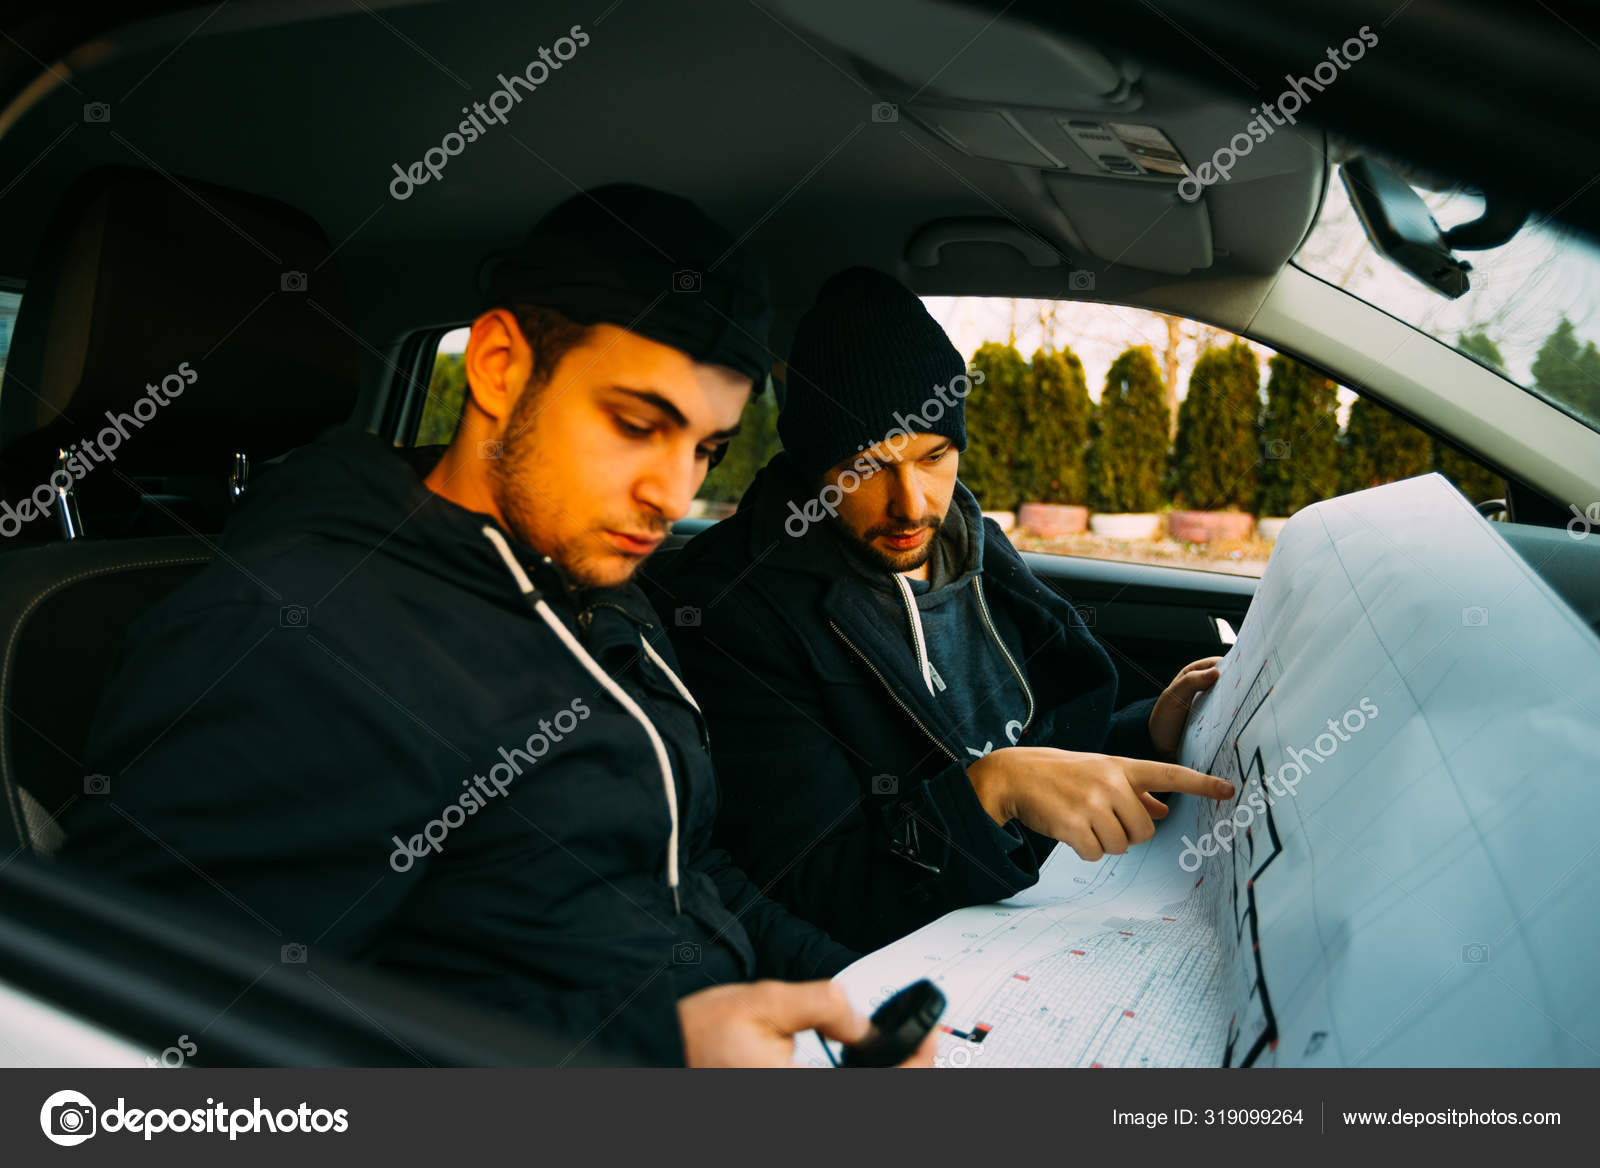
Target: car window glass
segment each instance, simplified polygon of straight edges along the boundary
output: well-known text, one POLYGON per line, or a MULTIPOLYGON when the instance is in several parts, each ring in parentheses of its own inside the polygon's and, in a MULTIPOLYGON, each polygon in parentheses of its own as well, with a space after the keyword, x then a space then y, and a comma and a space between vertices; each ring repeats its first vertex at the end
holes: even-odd
POLYGON ((464 406, 466 386, 463 355, 470 329, 463 327, 446 332, 440 339, 418 429, 413 444, 417 446, 449 444, 454 435, 464 406))
POLYGON ((13 291, 0 291, 0 371, 4 370, 15 322, 22 298, 21 293, 13 291))
MULTIPOLYGON (((1532 217, 1506 244, 1495 248, 1460 253, 1471 266, 1469 291, 1453 301, 1431 290, 1373 251, 1342 182, 1331 182, 1320 217, 1294 260, 1296 265, 1442 341, 1591 426, 1600 427, 1600 246, 1540 215, 1532 217)), ((1432 190, 1415 187, 1443 230, 1480 217, 1484 204, 1481 196, 1460 189, 1432 190)))
POLYGON ((1260 575, 1282 522, 1312 502, 1438 469, 1474 502, 1505 497, 1505 482, 1486 468, 1368 399, 1259 344, 1188 319, 1129 308, 1078 302, 930 297, 924 301, 983 379, 966 398, 969 447, 961 457, 960 478, 1023 550, 1260 575))

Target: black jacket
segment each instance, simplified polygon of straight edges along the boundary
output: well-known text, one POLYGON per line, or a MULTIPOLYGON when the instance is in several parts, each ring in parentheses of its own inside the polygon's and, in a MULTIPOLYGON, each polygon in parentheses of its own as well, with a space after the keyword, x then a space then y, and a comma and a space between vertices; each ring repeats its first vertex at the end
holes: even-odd
POLYGON ((140 620, 93 724, 86 762, 111 778, 109 794, 83 796, 66 817, 63 859, 95 866, 167 895, 182 907, 251 922, 290 943, 374 964, 557 1033, 654 1064, 683 1061, 676 998, 718 981, 831 976, 856 956, 763 896, 709 839, 718 796, 700 717, 661 666, 642 651, 642 637, 670 662, 671 651, 638 587, 576 593, 550 564, 488 519, 433 494, 419 479, 432 462, 418 451, 412 465, 377 437, 345 432, 300 451, 255 483, 210 566, 140 620), (668 884, 669 805, 656 752, 644 728, 532 608, 484 526, 498 530, 550 609, 657 729, 667 752, 680 822, 680 915, 668 884))
MULTIPOLYGON (((781 454, 759 473, 735 515, 693 539, 663 572, 651 573, 666 602, 698 613, 671 630, 688 683, 707 715, 723 799, 715 837, 774 897, 845 943, 864 950, 880 946, 952 909, 1003 898, 1033 884, 1053 842, 1013 823, 1002 831, 984 811, 965 773, 971 756, 945 732, 922 677, 905 619, 889 621, 828 521, 804 525, 794 517, 812 495, 781 454)), ((1034 709, 1017 743, 1154 758, 1147 727, 1152 701, 1139 702, 1113 714, 1118 679, 1110 660, 1066 600, 1036 579, 993 522, 981 519, 971 493, 958 483, 956 504, 984 527, 980 569, 963 582, 980 588, 995 631, 1026 678, 1034 709)))

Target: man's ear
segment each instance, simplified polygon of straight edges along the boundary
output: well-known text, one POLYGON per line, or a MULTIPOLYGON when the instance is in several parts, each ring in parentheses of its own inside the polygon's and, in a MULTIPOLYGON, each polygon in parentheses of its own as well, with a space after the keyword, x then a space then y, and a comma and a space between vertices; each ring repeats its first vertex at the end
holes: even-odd
POLYGON ((502 307, 486 311, 473 322, 465 354, 465 371, 472 402, 488 417, 498 422, 508 416, 518 396, 528 383, 532 373, 532 356, 531 351, 512 313, 502 307))

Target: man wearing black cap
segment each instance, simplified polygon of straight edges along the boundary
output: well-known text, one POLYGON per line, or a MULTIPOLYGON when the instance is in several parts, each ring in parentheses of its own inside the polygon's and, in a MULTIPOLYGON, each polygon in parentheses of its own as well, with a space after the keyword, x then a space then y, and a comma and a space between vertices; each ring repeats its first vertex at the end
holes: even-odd
POLYGON ((108 794, 80 800, 66 820, 63 859, 83 862, 285 940, 285 961, 315 961, 319 952, 373 963, 565 1037, 574 1053, 590 1044, 653 1064, 736 1065, 787 1062, 794 1032, 814 1027, 849 1041, 865 1028, 833 986, 751 978, 826 979, 855 956, 763 896, 709 840, 717 796, 702 716, 674 670, 671 647, 631 576, 686 508, 767 367, 765 278, 692 203, 641 187, 614 186, 583 193, 555 208, 495 271, 489 309, 474 321, 464 360, 469 392, 458 431, 447 449, 399 451, 377 436, 346 430, 303 449, 257 480, 206 570, 141 619, 91 732, 87 764, 107 777, 108 794))
POLYGON ((1108 656, 1082 626, 1070 604, 1037 580, 957 478, 970 378, 958 353, 915 295, 881 272, 857 267, 831 277, 796 330, 778 429, 785 449, 759 473, 734 516, 693 540, 670 566, 662 585, 677 605, 699 612, 673 634, 690 685, 706 710, 723 797, 716 838, 779 900, 854 948, 873 949, 954 908, 1001 899, 1031 885, 1056 839, 1091 861, 1149 839, 1166 808, 1151 792, 1184 791, 1219 798, 1232 794, 1229 784, 1172 763, 1191 699, 1216 681, 1215 657, 1188 665, 1161 696, 1114 712, 1117 678, 1108 656))

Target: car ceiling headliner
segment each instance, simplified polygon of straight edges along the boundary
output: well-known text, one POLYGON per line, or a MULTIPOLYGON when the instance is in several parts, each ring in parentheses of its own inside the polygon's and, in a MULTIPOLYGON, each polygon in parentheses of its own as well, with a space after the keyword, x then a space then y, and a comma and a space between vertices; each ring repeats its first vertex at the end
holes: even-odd
MULTIPOLYGON (((0 237, 0 275, 25 277, 39 234, 14 225, 44 223, 68 182, 104 162, 140 165, 282 199, 321 222, 352 281, 362 332, 380 345, 415 326, 465 319, 480 306, 475 284, 482 257, 515 241, 542 212, 575 189, 620 179, 652 184, 692 197, 753 247, 774 271, 780 334, 829 272, 852 263, 872 264, 897 273, 920 292, 1091 298, 1067 283, 1072 266, 1096 271, 1094 298, 1163 308, 1241 327, 1310 224, 1325 182, 1325 141, 1307 126, 1268 142, 1231 182, 1206 193, 1214 262, 1187 275, 1163 274, 1093 256, 1070 196, 1063 217, 1034 169, 969 157, 907 118, 881 125, 870 117, 873 103, 905 92, 784 12, 741 0, 648 4, 624 1, 589 17, 569 5, 460 3, 262 6, 181 11, 107 34, 70 56, 64 82, 6 114, 0 168, 14 178, 4 197, 10 231, 0 237), (408 165, 455 127, 462 104, 480 100, 577 22, 592 39, 567 66, 404 202, 391 198, 392 164, 408 165), (984 243, 947 247, 934 269, 905 264, 905 244, 921 226, 947 217, 1010 220, 1054 244, 1069 262, 1033 268, 1007 247, 984 243), (85 123, 81 107, 96 100, 111 105, 109 123, 85 123)), ((1247 106, 1146 68, 1134 120, 1161 126, 1193 166, 1240 130, 1251 116, 1247 106)), ((1129 186, 1112 178, 1083 177, 1090 203, 1114 203, 1129 186)))

